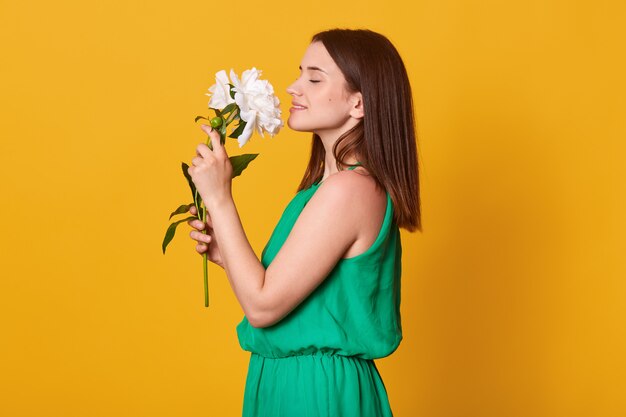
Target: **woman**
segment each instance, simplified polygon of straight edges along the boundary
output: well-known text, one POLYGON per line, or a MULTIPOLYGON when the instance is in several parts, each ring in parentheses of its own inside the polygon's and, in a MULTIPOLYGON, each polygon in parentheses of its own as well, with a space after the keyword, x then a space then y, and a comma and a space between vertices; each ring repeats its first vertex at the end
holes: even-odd
POLYGON ((198 241, 197 251, 224 268, 231 286, 246 315, 237 328, 240 346, 251 353, 243 405, 243 417, 316 416, 375 417, 392 415, 385 387, 373 360, 394 353, 402 338, 400 306, 401 244, 399 226, 411 231, 421 230, 417 152, 411 90, 402 58, 386 37, 368 30, 334 29, 315 34, 300 64, 300 75, 287 91, 293 98, 288 124, 293 130, 313 132, 311 158, 297 193, 283 213, 259 261, 245 236, 231 194, 231 166, 217 133, 204 125, 211 138, 214 150, 201 143, 189 173, 198 188, 206 190, 207 236, 200 232, 205 226, 198 220, 191 221, 191 237, 198 241))

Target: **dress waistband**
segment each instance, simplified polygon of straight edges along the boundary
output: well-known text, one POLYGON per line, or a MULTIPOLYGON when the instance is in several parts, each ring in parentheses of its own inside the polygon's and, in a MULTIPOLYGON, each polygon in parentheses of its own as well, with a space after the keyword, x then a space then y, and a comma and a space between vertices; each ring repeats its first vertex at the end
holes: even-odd
POLYGON ((333 352, 317 351, 312 352, 300 353, 294 353, 290 355, 280 356, 270 356, 255 352, 251 352, 251 355, 266 359, 279 360, 304 358, 313 357, 327 357, 335 359, 353 360, 364 361, 372 361, 372 359, 368 359, 357 356, 353 356, 345 355, 333 352))

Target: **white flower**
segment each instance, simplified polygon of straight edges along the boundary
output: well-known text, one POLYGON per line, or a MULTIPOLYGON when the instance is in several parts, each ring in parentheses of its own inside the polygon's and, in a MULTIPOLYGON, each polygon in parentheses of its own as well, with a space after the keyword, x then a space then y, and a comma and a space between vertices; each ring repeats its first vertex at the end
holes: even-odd
POLYGON ((225 70, 220 70, 216 75, 216 83, 208 89, 212 94, 205 94, 212 97, 211 98, 208 105, 209 108, 217 109, 221 110, 229 104, 230 104, 236 101, 230 96, 230 90, 229 81, 225 70))
POLYGON ((274 94, 273 86, 266 80, 258 80, 261 71, 254 68, 244 71, 240 80, 233 70, 231 69, 230 75, 235 93, 235 100, 240 110, 240 118, 247 123, 244 130, 238 139, 240 149, 247 142, 255 129, 264 138, 263 131, 267 131, 271 137, 278 133, 283 124, 279 107, 280 101, 274 94))

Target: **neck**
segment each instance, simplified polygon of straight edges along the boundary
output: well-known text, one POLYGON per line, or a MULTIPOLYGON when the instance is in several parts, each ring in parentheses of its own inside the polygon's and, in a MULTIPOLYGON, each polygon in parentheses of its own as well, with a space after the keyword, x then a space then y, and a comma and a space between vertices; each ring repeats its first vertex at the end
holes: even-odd
MULTIPOLYGON (((325 150, 325 154, 324 169, 323 179, 338 172, 336 164, 336 159, 333 153, 333 148, 335 144, 341 135, 342 134, 331 134, 324 132, 315 133, 320 137, 323 144, 325 150)), ((344 162, 351 165, 359 161, 358 157, 352 154, 345 157, 344 162)))

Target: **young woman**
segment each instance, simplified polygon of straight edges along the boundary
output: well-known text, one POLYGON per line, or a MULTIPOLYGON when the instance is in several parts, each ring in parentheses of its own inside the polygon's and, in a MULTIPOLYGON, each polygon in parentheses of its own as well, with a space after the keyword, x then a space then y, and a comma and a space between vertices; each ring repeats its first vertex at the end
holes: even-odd
POLYGON ((189 173, 198 188, 208 191, 202 196, 209 213, 206 226, 198 220, 190 221, 192 239, 198 241, 197 251, 225 269, 227 278, 245 314, 237 329, 240 346, 251 353, 243 404, 243 417, 332 417, 392 417, 386 389, 373 360, 393 354, 402 339, 400 310, 401 246, 399 227, 410 231, 421 230, 418 167, 411 89, 402 59, 388 38, 368 30, 334 29, 315 34, 300 63, 300 75, 286 91, 293 97, 288 124, 293 130, 313 132, 311 158, 296 194, 284 211, 259 260, 249 244, 241 224, 231 194, 231 164, 216 132, 203 125, 211 137, 213 150, 200 143, 189 173), (207 236, 198 231, 207 228, 207 236))

